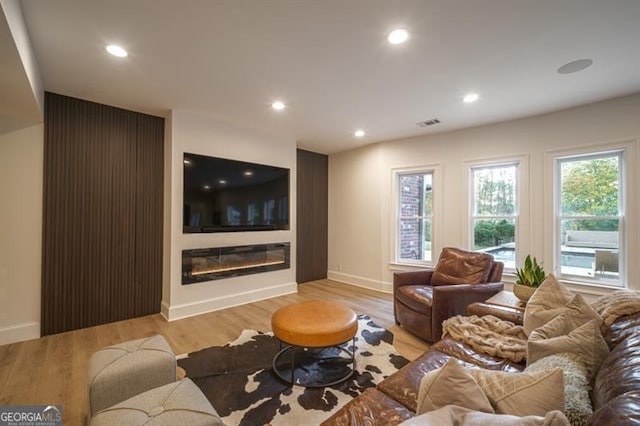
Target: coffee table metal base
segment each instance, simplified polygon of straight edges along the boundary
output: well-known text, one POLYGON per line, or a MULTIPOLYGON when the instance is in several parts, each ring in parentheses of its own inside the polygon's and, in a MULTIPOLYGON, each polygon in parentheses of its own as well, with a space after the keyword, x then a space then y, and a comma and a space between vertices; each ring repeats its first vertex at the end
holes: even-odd
POLYGON ((292 385, 298 385, 311 388, 331 386, 342 382, 350 378, 356 370, 355 349, 355 338, 353 338, 351 351, 341 345, 336 346, 313 348, 307 348, 289 344, 281 341, 281 346, 285 345, 275 356, 272 363, 273 371, 281 380, 292 385), (290 355, 290 362, 279 362, 285 355, 290 355), (346 366, 350 364, 350 369, 346 366), (345 353, 347 357, 342 356, 345 353))

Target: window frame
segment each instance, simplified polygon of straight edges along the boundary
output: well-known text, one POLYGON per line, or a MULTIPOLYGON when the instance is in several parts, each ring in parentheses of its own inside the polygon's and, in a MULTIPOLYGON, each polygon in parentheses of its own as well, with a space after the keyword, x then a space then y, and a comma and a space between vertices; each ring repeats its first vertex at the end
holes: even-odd
POLYGON ((519 253, 517 244, 517 240, 519 225, 519 193, 518 189, 519 183, 519 168, 520 164, 517 162, 507 162, 488 165, 474 165, 469 168, 471 181, 470 182, 470 224, 469 247, 475 251, 475 235, 475 226, 477 221, 482 220, 492 220, 497 221, 502 220, 513 221, 514 225, 514 267, 510 269, 514 269, 517 264, 516 260, 519 253), (514 205, 512 215, 478 215, 476 211, 476 183, 475 179, 477 171, 483 170, 504 168, 515 166, 514 205))
MULTIPOLYGON (((483 218, 491 219, 493 216, 475 216, 474 201, 475 196, 474 177, 474 169, 488 168, 512 165, 516 166, 515 198, 516 200, 514 220, 515 224, 514 236, 515 244, 514 268, 505 264, 504 271, 505 275, 515 275, 515 267, 519 266, 530 251, 529 220, 529 154, 511 156, 481 159, 465 161, 465 176, 467 200, 463 227, 466 233, 466 245, 468 249, 474 251, 474 219, 483 218)), ((494 216, 501 218, 504 216, 494 216)))
POLYGON ((554 274, 562 281, 581 285, 600 286, 613 289, 627 288, 628 276, 628 256, 627 233, 628 212, 629 184, 628 163, 631 156, 628 146, 623 146, 596 147, 564 152, 558 152, 552 157, 553 177, 552 187, 553 201, 553 240, 552 254, 554 274), (571 161, 590 160, 609 157, 616 156, 618 160, 619 178, 618 216, 570 215, 563 215, 561 209, 562 205, 561 164, 571 161), (599 220, 614 219, 618 220, 618 231, 619 235, 618 242, 618 280, 599 277, 595 273, 592 277, 562 272, 562 221, 571 219, 584 220, 599 220))
POLYGON ((392 168, 392 204, 394 211, 391 217, 390 230, 391 228, 391 254, 390 265, 421 267, 436 265, 437 260, 437 255, 440 251, 440 226, 439 221, 442 202, 440 186, 440 175, 441 177, 440 164, 410 167, 396 168, 392 168), (400 259, 400 223, 401 217, 400 213, 401 209, 400 197, 401 193, 400 188, 400 180, 401 176, 412 175, 417 174, 431 174, 432 178, 432 199, 431 222, 431 260, 415 259, 400 259))

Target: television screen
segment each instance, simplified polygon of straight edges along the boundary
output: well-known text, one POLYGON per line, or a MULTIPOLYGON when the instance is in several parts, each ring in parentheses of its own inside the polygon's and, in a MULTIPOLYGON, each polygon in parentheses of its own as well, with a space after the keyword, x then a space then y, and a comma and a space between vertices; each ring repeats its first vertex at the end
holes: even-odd
POLYGON ((289 230, 289 169, 188 153, 184 153, 183 165, 184 171, 184 183, 183 198, 184 202, 183 233, 198 233, 248 231, 289 230))

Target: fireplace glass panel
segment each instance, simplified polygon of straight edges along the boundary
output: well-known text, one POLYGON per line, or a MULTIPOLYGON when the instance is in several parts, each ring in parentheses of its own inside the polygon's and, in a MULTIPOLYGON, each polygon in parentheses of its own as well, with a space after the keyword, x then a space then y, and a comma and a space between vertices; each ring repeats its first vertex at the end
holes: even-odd
POLYGON ((184 250, 182 258, 182 285, 232 277, 285 269, 290 268, 290 243, 267 244, 184 250))

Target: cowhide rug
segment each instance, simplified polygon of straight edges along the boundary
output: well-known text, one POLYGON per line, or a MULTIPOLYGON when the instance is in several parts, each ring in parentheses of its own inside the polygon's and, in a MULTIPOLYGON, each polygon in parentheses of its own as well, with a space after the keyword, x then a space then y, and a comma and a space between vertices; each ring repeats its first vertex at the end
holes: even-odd
MULTIPOLYGON (((321 388, 307 388, 297 385, 292 387, 278 379, 272 370, 272 362, 280 347, 278 340, 270 333, 263 333, 245 329, 237 340, 220 347, 213 347, 178 357, 178 364, 207 397, 226 425, 317 425, 327 418, 340 407, 361 393, 367 388, 372 387, 406 364, 408 360, 395 352, 392 333, 376 324, 367 315, 358 315, 359 328, 356 337, 356 372, 347 380, 334 386, 321 388)), ((347 368, 343 363, 336 363, 337 370, 347 368)))

